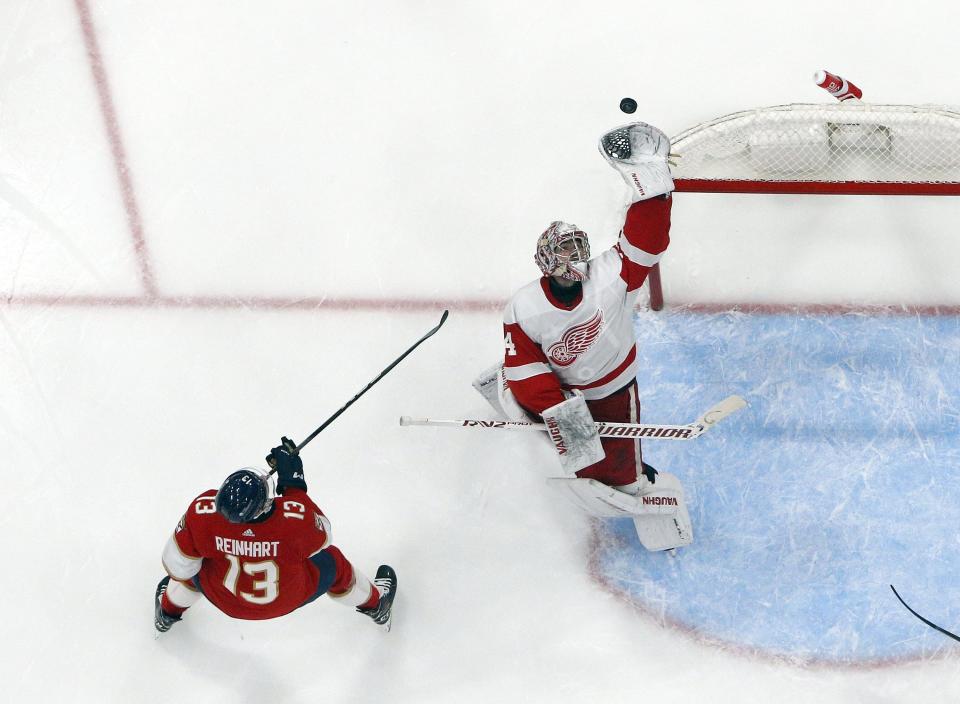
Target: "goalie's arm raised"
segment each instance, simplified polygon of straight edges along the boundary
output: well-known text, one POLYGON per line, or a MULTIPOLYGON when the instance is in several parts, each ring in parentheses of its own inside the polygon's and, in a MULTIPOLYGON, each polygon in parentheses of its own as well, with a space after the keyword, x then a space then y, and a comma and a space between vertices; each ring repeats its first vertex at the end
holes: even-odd
POLYGON ((621 278, 627 283, 627 292, 636 290, 644 283, 651 268, 658 263, 669 244, 669 236, 672 198, 655 198, 634 203, 629 208, 618 240, 617 251, 621 258, 621 278))

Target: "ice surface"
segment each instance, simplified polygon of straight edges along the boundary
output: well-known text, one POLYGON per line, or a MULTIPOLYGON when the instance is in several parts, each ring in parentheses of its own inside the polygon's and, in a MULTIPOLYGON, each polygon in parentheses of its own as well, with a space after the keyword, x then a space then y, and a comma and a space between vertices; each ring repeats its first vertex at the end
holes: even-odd
POLYGON ((645 461, 679 475, 686 485, 697 532, 697 543, 672 560, 648 555, 634 538, 630 520, 598 525, 598 573, 601 579, 669 622, 736 647, 813 662, 862 664, 915 657, 951 649, 952 643, 897 608, 888 584, 909 585, 912 595, 948 623, 960 623, 960 599, 953 573, 959 544, 952 526, 958 523, 955 473, 960 461, 956 376, 960 331, 956 317, 853 313, 817 316, 801 313, 775 315, 699 314, 681 310, 665 316, 647 313, 639 317, 637 329, 642 351, 644 414, 650 421, 691 417, 727 393, 740 393, 751 405, 695 443, 645 443, 645 461))
MULTIPOLYGON (((596 154, 596 136, 627 119, 616 106, 628 94, 641 105, 635 115, 673 134, 700 121, 753 106, 829 99, 809 79, 821 67, 850 77, 878 102, 953 102, 956 6, 933 1, 901 7, 858 2, 673 4, 440 3, 190 2, 13 0, 0 4, 0 435, 7 491, 0 592, 5 608, 0 678, 9 701, 559 702, 616 701, 885 703, 947 701, 960 697, 954 648, 907 614, 884 586, 890 579, 922 614, 956 629, 953 469, 955 318, 708 315, 694 311, 640 317, 646 421, 686 421, 729 392, 742 392, 753 404, 689 446, 648 447, 650 458, 682 476, 690 493, 698 542, 668 570, 648 554, 608 550, 596 526, 545 491, 544 478, 557 472, 549 447, 529 436, 398 427, 399 415, 480 416, 487 410, 469 381, 500 354, 498 303, 533 277, 532 238, 555 218, 574 222, 591 233, 596 251, 614 243, 624 203, 620 180, 596 154), (202 602, 171 632, 155 640, 150 620, 161 547, 190 498, 239 466, 257 462, 282 434, 303 438, 432 325, 448 306, 449 323, 308 447, 304 455, 311 492, 333 521, 335 542, 366 571, 391 561, 401 581, 394 630, 386 637, 361 617, 324 599, 292 617, 264 623, 230 621, 202 602), (620 599, 596 569, 605 554, 624 560, 617 573, 644 593, 639 607, 620 599), (794 583, 803 575, 827 600, 826 621, 800 620, 815 598, 794 583), (823 664, 832 657, 910 660, 878 667, 823 664), (144 306, 145 274, 153 276, 162 305, 144 306), (116 131, 105 122, 104 88, 111 99, 116 131), (140 218, 144 247, 137 249, 133 216, 140 218), (741 468, 715 481, 726 463, 741 468)), ((958 204, 953 200, 690 196, 678 200, 664 274, 668 303, 882 304, 957 306, 958 204)))

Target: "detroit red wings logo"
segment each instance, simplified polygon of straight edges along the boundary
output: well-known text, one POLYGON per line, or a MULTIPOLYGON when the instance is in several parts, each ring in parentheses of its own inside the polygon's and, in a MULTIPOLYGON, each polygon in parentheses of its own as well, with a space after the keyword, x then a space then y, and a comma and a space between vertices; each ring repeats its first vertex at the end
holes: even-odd
POLYGON ((602 311, 598 309, 595 315, 588 321, 572 327, 563 333, 560 340, 549 348, 547 353, 550 359, 557 365, 563 367, 568 366, 591 347, 599 335, 603 327, 602 311))

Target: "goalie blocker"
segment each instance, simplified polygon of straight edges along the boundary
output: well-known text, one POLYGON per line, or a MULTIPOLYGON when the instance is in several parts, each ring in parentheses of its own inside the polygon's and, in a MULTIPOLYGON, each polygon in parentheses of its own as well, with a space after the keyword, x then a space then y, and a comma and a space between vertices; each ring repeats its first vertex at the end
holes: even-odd
POLYGON ((593 418, 582 393, 575 390, 570 398, 543 411, 542 416, 549 438, 553 444, 564 472, 571 475, 604 459, 606 455, 601 443, 593 418))

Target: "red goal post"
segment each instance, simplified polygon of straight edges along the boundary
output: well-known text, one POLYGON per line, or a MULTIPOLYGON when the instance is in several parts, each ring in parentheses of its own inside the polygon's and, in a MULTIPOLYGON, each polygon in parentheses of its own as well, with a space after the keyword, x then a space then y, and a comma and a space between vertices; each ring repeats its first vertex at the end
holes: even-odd
MULTIPOLYGON (((960 195, 960 109, 935 105, 886 105, 847 100, 836 104, 793 104, 759 108, 724 116, 689 128, 672 139, 671 153, 679 156, 672 171, 677 193, 884 195, 960 195)), ((649 281, 651 309, 660 310, 664 304, 658 264, 650 272, 649 281)))

